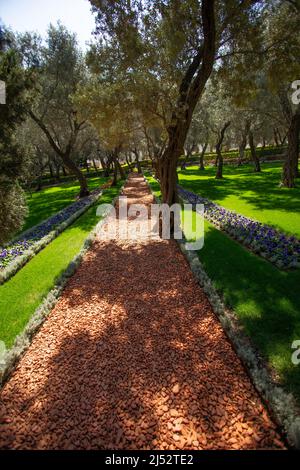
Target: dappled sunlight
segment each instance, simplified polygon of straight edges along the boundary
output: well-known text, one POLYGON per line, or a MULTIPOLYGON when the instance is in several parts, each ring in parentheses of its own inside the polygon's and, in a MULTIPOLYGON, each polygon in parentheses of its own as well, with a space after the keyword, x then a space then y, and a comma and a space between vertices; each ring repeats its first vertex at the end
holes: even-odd
POLYGON ((174 241, 150 241, 146 244, 132 243, 125 249, 123 240, 102 242, 96 241, 76 273, 70 280, 61 298, 36 336, 14 375, 5 386, 2 394, 3 404, 2 413, 9 421, 1 437, 1 447, 31 449, 245 449, 273 447, 277 433, 260 400, 213 312, 205 294, 199 287, 174 241))
POLYGON ((205 242, 204 249, 199 251, 198 255, 212 281, 223 297, 227 305, 234 310, 249 335, 262 354, 277 370, 283 383, 288 384, 295 391, 300 390, 300 383, 297 368, 291 366, 291 345, 294 338, 299 338, 299 290, 300 274, 299 270, 292 272, 283 272, 246 250, 237 243, 210 225, 206 223, 205 242), (285 366, 277 369, 278 359, 280 353, 285 366), (276 355, 275 351, 277 347, 281 352, 276 355))

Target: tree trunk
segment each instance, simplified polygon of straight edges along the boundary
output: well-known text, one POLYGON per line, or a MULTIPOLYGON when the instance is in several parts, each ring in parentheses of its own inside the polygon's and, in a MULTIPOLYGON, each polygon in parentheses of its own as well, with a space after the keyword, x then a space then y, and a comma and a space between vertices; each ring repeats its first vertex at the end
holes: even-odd
POLYGON ((98 174, 98 169, 96 164, 95 159, 92 159, 94 169, 96 173, 97 176, 98 174))
POLYGON ((128 156, 126 153, 125 157, 129 172, 131 172, 132 171, 128 156))
POLYGON ((277 134, 277 130, 275 127, 273 130, 274 137, 274 141, 276 146, 279 146, 278 136, 277 134))
POLYGON ((184 170, 186 166, 186 164, 188 160, 191 155, 191 151, 189 150, 188 150, 185 155, 185 157, 182 163, 181 164, 181 170, 184 170))
POLYGON ((266 141, 264 137, 263 140, 263 141, 261 149, 261 155, 262 157, 266 146, 266 141))
POLYGON ((84 161, 84 165, 86 170, 87 175, 89 175, 89 167, 87 157, 84 161))
POLYGON ((40 191, 42 188, 42 175, 39 175, 38 178, 36 191, 40 191))
POLYGON ((104 173, 104 177, 109 177, 110 171, 108 164, 106 164, 104 159, 103 156, 99 155, 100 160, 102 168, 104 173))
POLYGON ((89 195, 89 193, 87 181, 86 177, 84 175, 73 161, 68 154, 64 153, 61 157, 65 165, 70 171, 70 172, 76 176, 79 182, 80 186, 80 190, 79 197, 84 197, 89 195))
POLYGON ((246 147, 247 142, 246 137, 247 136, 243 135, 242 139, 239 145, 239 151, 238 166, 240 166, 241 165, 244 158, 244 155, 246 147))
POLYGON ((218 159, 217 148, 215 148, 216 154, 216 156, 214 166, 217 167, 218 163, 218 159))
POLYGON ((208 142, 205 142, 203 147, 202 148, 199 161, 199 169, 201 170, 205 170, 204 163, 204 158, 205 154, 208 144, 208 142))
POLYGON ((118 159, 119 158, 116 158, 117 166, 121 179, 125 179, 126 176, 123 168, 118 159))
MULTIPOLYGON (((202 0, 201 8, 201 12, 203 28, 203 44, 189 65, 179 87, 179 93, 176 105, 173 111, 171 119, 171 124, 168 128, 168 141, 166 146, 159 161, 159 168, 162 196, 162 202, 171 205, 177 201, 177 162, 184 145, 195 107, 199 99, 202 94, 207 81, 211 74, 215 58, 215 40, 216 36, 214 8, 215 4, 214 0, 202 0)), ((174 225, 171 219, 171 232, 173 231, 174 225)))
POLYGON ((48 165, 50 174, 50 178, 52 178, 53 180, 54 176, 53 169, 51 164, 49 163, 48 165))
POLYGON ((56 168, 56 180, 59 181, 60 181, 60 165, 57 165, 56 168))
POLYGON ((297 175, 298 171, 299 144, 300 117, 300 112, 292 116, 290 125, 288 131, 288 146, 286 158, 283 168, 282 177, 282 185, 286 187, 291 188, 295 186, 295 179, 297 175))
POLYGON ((31 117, 44 133, 47 138, 50 145, 55 152, 62 160, 64 164, 70 171, 73 174, 77 177, 80 184, 80 197, 88 196, 89 192, 86 178, 71 158, 71 153, 74 147, 80 127, 77 125, 75 130, 72 134, 68 143, 64 151, 59 147, 51 135, 48 129, 42 121, 29 109, 28 112, 31 117))
POLYGON ((249 135, 248 133, 249 138, 249 142, 250 148, 251 158, 254 164, 254 170, 255 172, 259 172, 261 171, 259 159, 256 152, 256 146, 255 148, 254 138, 252 130, 249 130, 249 135))
POLYGON ((241 165, 244 158, 245 151, 247 143, 247 136, 249 132, 250 127, 250 123, 249 120, 246 120, 244 128, 242 135, 242 139, 239 145, 239 153, 238 166, 240 166, 241 165))
POLYGON ((118 172, 116 159, 117 158, 113 157, 113 162, 112 160, 113 168, 113 179, 111 185, 112 186, 116 186, 118 179, 118 172))
POLYGON ((281 140, 281 145, 282 147, 285 143, 287 138, 287 134, 285 134, 281 140))
POLYGON ((139 155, 137 150, 135 147, 134 152, 136 158, 135 159, 135 160, 138 172, 138 173, 142 173, 142 171, 139 159, 139 155))
POLYGON ((223 158, 221 150, 222 146, 222 142, 223 142, 226 130, 230 125, 230 121, 226 122, 221 130, 219 137, 219 139, 216 145, 217 161, 217 170, 215 178, 218 179, 222 179, 223 177, 223 158))
POLYGON ((67 176, 67 172, 66 171, 65 166, 62 166, 63 175, 66 176, 67 176))
POLYGON ((215 178, 218 179, 222 179, 223 177, 223 157, 221 151, 218 151, 217 164, 217 170, 215 178))

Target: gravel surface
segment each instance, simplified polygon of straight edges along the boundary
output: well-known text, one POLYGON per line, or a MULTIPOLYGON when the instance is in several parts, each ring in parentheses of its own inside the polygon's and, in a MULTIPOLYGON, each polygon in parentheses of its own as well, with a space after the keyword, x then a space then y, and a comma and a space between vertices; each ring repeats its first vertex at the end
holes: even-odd
MULTIPOLYGON (((0 447, 6 449, 237 449, 282 448, 282 441, 240 362, 227 339, 204 293, 197 284, 175 241, 155 240, 132 241, 117 239, 104 241, 99 238, 88 252, 79 268, 66 287, 61 298, 43 325, 1 393, 0 412, 0 447)), ((131 202, 153 202, 148 187, 140 176, 131 176, 125 188, 125 193, 131 202)), ((131 224, 137 222, 131 217, 131 224)))

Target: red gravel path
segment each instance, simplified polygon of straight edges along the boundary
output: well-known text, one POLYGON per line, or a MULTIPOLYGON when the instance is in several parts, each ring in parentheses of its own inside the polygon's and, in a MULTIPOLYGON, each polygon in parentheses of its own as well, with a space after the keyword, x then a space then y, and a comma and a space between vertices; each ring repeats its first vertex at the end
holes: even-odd
MULTIPOLYGON (((19 449, 235 449, 279 448, 283 446, 274 426, 213 312, 205 295, 194 279, 184 258, 174 241, 127 242, 123 240, 101 241, 97 240, 76 273, 71 279, 58 303, 38 333, 12 376, 3 389, 0 410, 0 447, 19 449)), ((140 177, 131 177, 124 192, 132 201, 151 202, 152 198, 146 185, 140 177)))

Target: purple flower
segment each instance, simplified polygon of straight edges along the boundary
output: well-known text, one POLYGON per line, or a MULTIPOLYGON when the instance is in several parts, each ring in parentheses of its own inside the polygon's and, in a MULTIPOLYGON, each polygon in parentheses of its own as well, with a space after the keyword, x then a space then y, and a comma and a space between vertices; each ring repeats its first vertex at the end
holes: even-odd
POLYGON ((59 212, 48 219, 47 221, 43 222, 38 226, 27 232, 26 235, 5 248, 0 249, 0 269, 4 268, 16 258, 22 255, 27 250, 51 232, 59 225, 68 219, 79 210, 88 206, 92 201, 94 196, 100 193, 101 189, 99 188, 90 193, 90 195, 71 204, 59 212))
POLYGON ((264 256, 279 267, 288 268, 300 266, 300 240, 293 236, 288 236, 277 230, 269 226, 253 220, 218 205, 209 200, 183 188, 178 185, 178 192, 183 198, 195 206, 197 203, 204 204, 204 214, 205 218, 222 230, 241 241, 248 247, 257 253, 264 254, 264 256))

